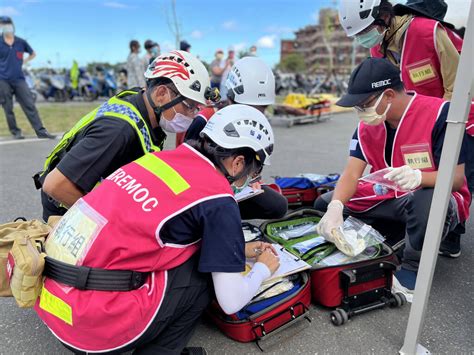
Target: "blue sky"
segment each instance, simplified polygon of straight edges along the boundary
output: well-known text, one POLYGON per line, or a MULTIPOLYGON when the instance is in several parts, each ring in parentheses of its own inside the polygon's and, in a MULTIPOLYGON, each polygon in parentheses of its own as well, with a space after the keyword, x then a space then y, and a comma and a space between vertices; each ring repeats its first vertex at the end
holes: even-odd
MULTIPOLYGON (((137 39, 142 43, 149 38, 161 43, 162 51, 174 48, 174 37, 168 26, 166 13, 170 11, 170 0, 140 0, 134 1, 116 0, 0 0, 0 14, 11 15, 15 23, 17 35, 26 39, 38 54, 32 66, 44 66, 50 59, 53 66, 70 66, 74 58, 82 65, 92 61, 107 61, 112 63, 123 62, 128 54, 128 42, 132 39, 137 39)), ((207 1, 176 0, 177 13, 182 28, 183 38, 192 44, 192 52, 207 61, 211 60, 217 48, 227 49, 231 45, 239 49, 246 48, 257 43, 259 56, 272 65, 279 60, 280 38, 292 38, 292 32, 296 29, 316 22, 319 8, 334 7, 337 1, 331 0, 261 0, 207 1)), ((450 12, 462 17, 467 11, 468 0, 448 0, 450 12)))

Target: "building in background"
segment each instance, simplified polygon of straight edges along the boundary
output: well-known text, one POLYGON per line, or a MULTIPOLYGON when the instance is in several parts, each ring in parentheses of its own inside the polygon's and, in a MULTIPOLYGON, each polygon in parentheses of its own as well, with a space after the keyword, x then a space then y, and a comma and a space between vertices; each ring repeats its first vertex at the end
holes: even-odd
POLYGON ((309 25, 295 32, 296 39, 292 40, 285 39, 281 41, 281 55, 280 60, 290 53, 300 53, 304 59, 308 73, 327 74, 334 72, 340 74, 350 74, 351 70, 363 60, 369 56, 369 50, 356 44, 352 38, 348 38, 339 22, 337 10, 330 8, 325 9, 321 9, 319 13, 319 24, 315 25, 309 25))

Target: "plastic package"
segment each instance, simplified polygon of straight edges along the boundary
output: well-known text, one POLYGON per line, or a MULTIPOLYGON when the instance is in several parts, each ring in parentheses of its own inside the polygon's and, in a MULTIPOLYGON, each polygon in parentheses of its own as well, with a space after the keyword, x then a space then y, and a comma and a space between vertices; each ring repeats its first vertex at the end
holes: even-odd
POLYGON ((351 216, 344 221, 343 226, 338 229, 333 229, 331 234, 332 238, 329 241, 335 244, 338 249, 348 256, 356 256, 361 253, 369 247, 383 243, 385 239, 381 234, 370 226, 351 216))
MULTIPOLYGON (((401 188, 398 184, 388 179, 383 177, 393 169, 391 168, 384 168, 386 169, 379 170, 373 173, 364 176, 360 178, 360 180, 371 183, 388 188, 395 191, 405 192, 410 191, 401 188)), ((377 194, 385 194, 387 191, 383 193, 377 193, 377 191, 384 191, 382 188, 376 188, 378 189, 373 191, 377 194)))
POLYGON ((258 301, 272 297, 291 290, 294 286, 293 277, 291 275, 279 280, 276 280, 270 283, 265 283, 260 286, 256 293, 256 296, 251 300, 250 304, 258 301))
POLYGON ((317 223, 308 222, 310 223, 305 223, 294 226, 289 226, 277 232, 276 235, 277 236, 285 240, 288 240, 301 237, 310 234, 316 233, 316 227, 317 223))
POLYGON ((329 255, 318 262, 316 266, 322 267, 340 265, 368 260, 372 259, 380 255, 381 250, 381 246, 371 246, 366 248, 363 252, 356 256, 352 257, 345 254, 340 251, 337 251, 329 255))
POLYGON ((326 240, 322 237, 317 237, 312 239, 311 239, 297 243, 293 245, 292 244, 292 248, 296 250, 300 253, 303 254, 312 249, 316 247, 325 243, 326 243, 326 240))

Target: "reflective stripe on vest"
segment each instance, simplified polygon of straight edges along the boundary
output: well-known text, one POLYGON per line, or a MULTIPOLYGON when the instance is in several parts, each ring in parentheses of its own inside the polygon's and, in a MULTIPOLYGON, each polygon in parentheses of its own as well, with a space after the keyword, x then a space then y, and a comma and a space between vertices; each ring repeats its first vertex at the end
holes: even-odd
POLYGON ((162 226, 174 217, 205 201, 223 198, 232 199, 232 191, 226 178, 218 172, 211 162, 186 143, 176 149, 147 154, 143 157, 120 168, 103 180, 101 186, 80 199, 66 214, 48 237, 45 250, 51 257, 70 264, 118 270, 131 270, 151 273, 143 286, 133 291, 119 292, 81 290, 65 286, 48 278, 44 282, 44 289, 47 294, 42 295, 35 308, 41 319, 60 340, 72 347, 85 352, 93 352, 117 350, 139 338, 150 326, 161 306, 167 287, 167 271, 184 263, 199 250, 203 226, 197 220, 191 238, 163 239, 162 226))
POLYGON ((130 95, 137 95, 136 91, 124 91, 119 94, 111 98, 105 103, 84 116, 74 125, 72 129, 65 133, 61 140, 55 147, 44 163, 43 169, 46 174, 49 173, 51 164, 61 158, 60 155, 69 147, 75 136, 97 118, 105 116, 110 117, 115 117, 124 120, 130 124, 136 132, 142 148, 145 153, 149 152, 160 151, 160 147, 154 145, 152 141, 148 127, 140 113, 132 104, 121 99, 122 97, 130 95))

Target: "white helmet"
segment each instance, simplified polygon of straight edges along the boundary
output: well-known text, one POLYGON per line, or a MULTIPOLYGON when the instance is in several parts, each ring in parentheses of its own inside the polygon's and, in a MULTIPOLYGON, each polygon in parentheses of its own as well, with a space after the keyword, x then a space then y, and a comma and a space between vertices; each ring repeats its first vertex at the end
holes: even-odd
POLYGON ((148 67, 145 73, 146 80, 157 78, 169 78, 173 83, 181 95, 192 100, 205 104, 210 89, 210 81, 208 72, 202 62, 193 55, 187 52, 175 50, 157 57, 148 67))
POLYGON ((347 35, 353 37, 368 27, 373 24, 374 20, 378 18, 379 8, 381 0, 341 0, 339 7, 339 20, 347 35))
POLYGON ((237 103, 252 105, 269 105, 275 103, 275 80, 273 72, 267 64, 262 60, 256 57, 243 57, 234 64, 229 73, 226 80, 225 85, 228 91, 227 96, 237 103))
POLYGON ((273 152, 274 136, 271 126, 264 114, 258 110, 250 106, 238 104, 234 104, 225 107, 214 114, 200 133, 201 137, 206 136, 216 144, 221 147, 227 149, 234 149, 247 147, 253 149, 257 155, 257 160, 264 165, 270 165, 270 156, 273 152))

